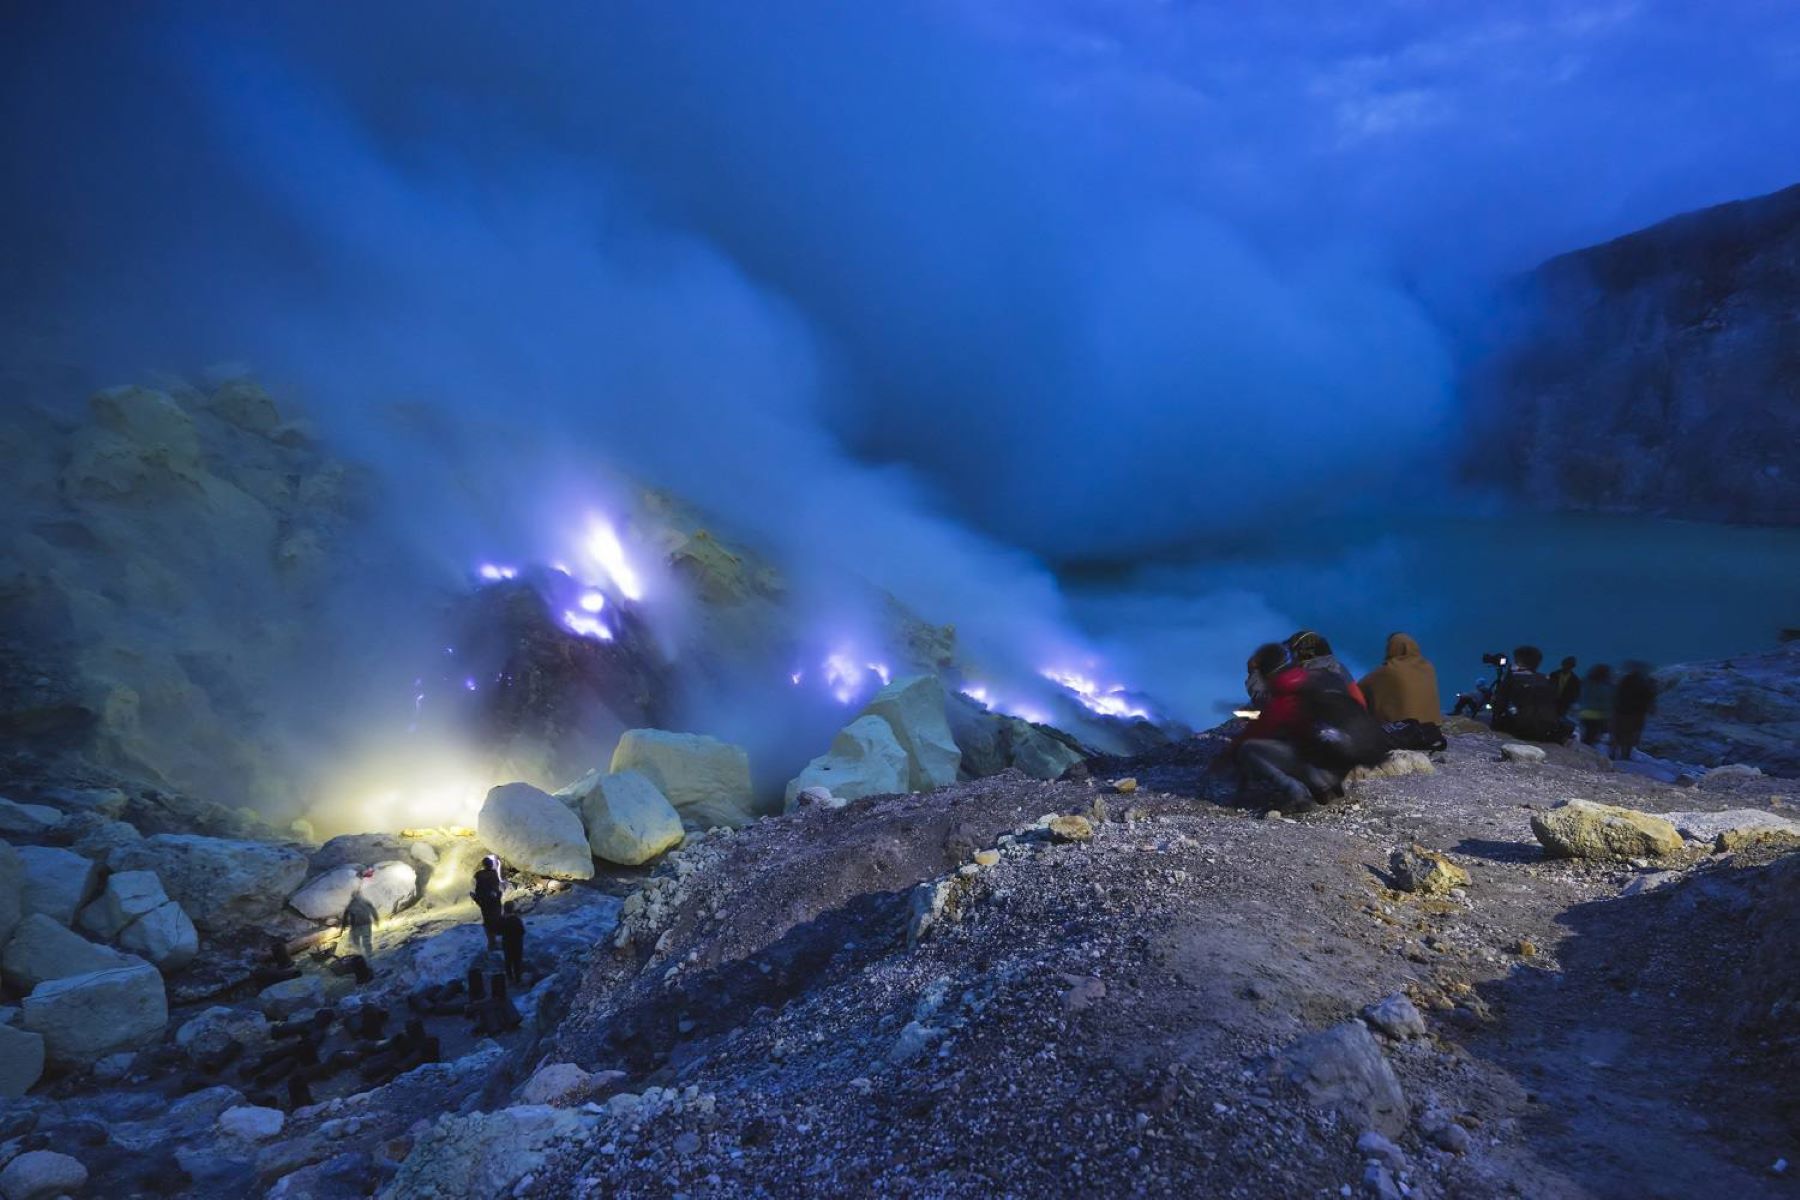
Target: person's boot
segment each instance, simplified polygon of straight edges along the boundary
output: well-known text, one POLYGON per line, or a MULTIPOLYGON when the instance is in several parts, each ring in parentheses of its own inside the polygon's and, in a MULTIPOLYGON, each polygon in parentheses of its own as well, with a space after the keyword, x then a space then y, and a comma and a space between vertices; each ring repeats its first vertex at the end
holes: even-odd
POLYGON ((1304 815, 1318 810, 1320 806, 1310 790, 1298 780, 1290 779, 1280 785, 1282 800, 1276 807, 1283 815, 1290 816, 1304 815))

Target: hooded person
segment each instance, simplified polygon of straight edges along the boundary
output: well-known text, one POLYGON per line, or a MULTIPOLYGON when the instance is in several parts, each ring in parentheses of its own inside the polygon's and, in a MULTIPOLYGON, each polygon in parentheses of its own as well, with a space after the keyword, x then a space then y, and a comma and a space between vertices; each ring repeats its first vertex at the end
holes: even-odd
POLYGON ((1387 638, 1385 662, 1361 679, 1360 686, 1370 711, 1383 725, 1412 720, 1424 724, 1437 724, 1443 719, 1435 667, 1422 654, 1416 640, 1408 634, 1395 632, 1387 638))

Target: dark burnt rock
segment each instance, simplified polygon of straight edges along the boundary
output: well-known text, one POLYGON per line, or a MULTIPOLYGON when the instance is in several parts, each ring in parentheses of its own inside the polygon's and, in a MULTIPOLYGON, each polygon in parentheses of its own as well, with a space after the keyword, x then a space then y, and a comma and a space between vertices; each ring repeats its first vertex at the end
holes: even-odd
POLYGON ((755 955, 723 962, 717 967, 683 977, 673 996, 666 993, 647 997, 614 1016, 601 1040, 604 1049, 639 1075, 668 1059, 679 1042, 726 1033, 777 1009, 793 997, 850 975, 902 945, 907 901, 904 893, 880 892, 854 896, 845 904, 797 925, 755 955))
POLYGON ((534 572, 530 578, 480 588, 463 602, 451 625, 459 635, 443 666, 442 690, 462 707, 475 734, 493 746, 526 741, 547 747, 555 759, 584 765, 593 745, 608 743, 626 729, 661 725, 674 702, 675 675, 661 654, 646 617, 631 603, 610 596, 603 618, 615 635, 609 640, 579 635, 565 627, 558 615, 575 604, 575 591, 565 575, 534 572))
POLYGON ((62 681, 62 673, 17 642, 0 639, 0 736, 27 740, 42 747, 77 744, 94 723, 96 714, 62 681))

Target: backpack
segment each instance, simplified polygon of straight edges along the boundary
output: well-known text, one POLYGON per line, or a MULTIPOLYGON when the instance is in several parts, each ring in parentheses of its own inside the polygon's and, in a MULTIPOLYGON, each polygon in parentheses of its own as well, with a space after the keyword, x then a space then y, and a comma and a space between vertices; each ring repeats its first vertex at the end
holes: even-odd
POLYGON ((1422 723, 1412 718, 1383 725, 1390 750, 1411 750, 1431 753, 1446 750, 1448 743, 1437 723, 1422 723))
POLYGON ((1520 672, 1509 676, 1503 685, 1505 711, 1497 712, 1493 723, 1495 728, 1533 741, 1560 742, 1567 739, 1572 728, 1562 717, 1559 710, 1557 685, 1549 677, 1533 672, 1520 672))
POLYGON ((1349 692, 1324 680, 1313 680, 1300 692, 1310 735, 1300 749, 1303 758, 1314 765, 1345 773, 1358 766, 1372 766, 1383 762, 1390 750, 1385 728, 1349 692))

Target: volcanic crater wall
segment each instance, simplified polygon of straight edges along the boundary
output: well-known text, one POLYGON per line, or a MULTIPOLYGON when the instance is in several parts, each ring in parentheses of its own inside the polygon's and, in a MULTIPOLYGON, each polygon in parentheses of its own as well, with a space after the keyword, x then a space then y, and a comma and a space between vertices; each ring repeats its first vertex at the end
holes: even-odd
POLYGON ((284 421, 266 392, 249 380, 224 378, 201 388, 169 380, 164 387, 122 387, 96 393, 83 416, 21 405, 0 426, 8 469, 0 480, 0 535, 7 550, 0 574, 0 623, 6 631, 6 669, 0 683, 0 729, 12 740, 77 748, 108 764, 254 804, 281 799, 262 791, 273 777, 259 730, 313 647, 318 606, 340 564, 336 551, 354 518, 360 474, 323 454, 304 425, 284 421))
POLYGON ((1522 281, 1513 297, 1525 317, 1468 378, 1470 472, 1478 481, 1502 487, 1543 508, 1781 524, 1800 523, 1800 189, 1798 185, 1770 195, 1688 213, 1619 239, 1552 259, 1522 281))

